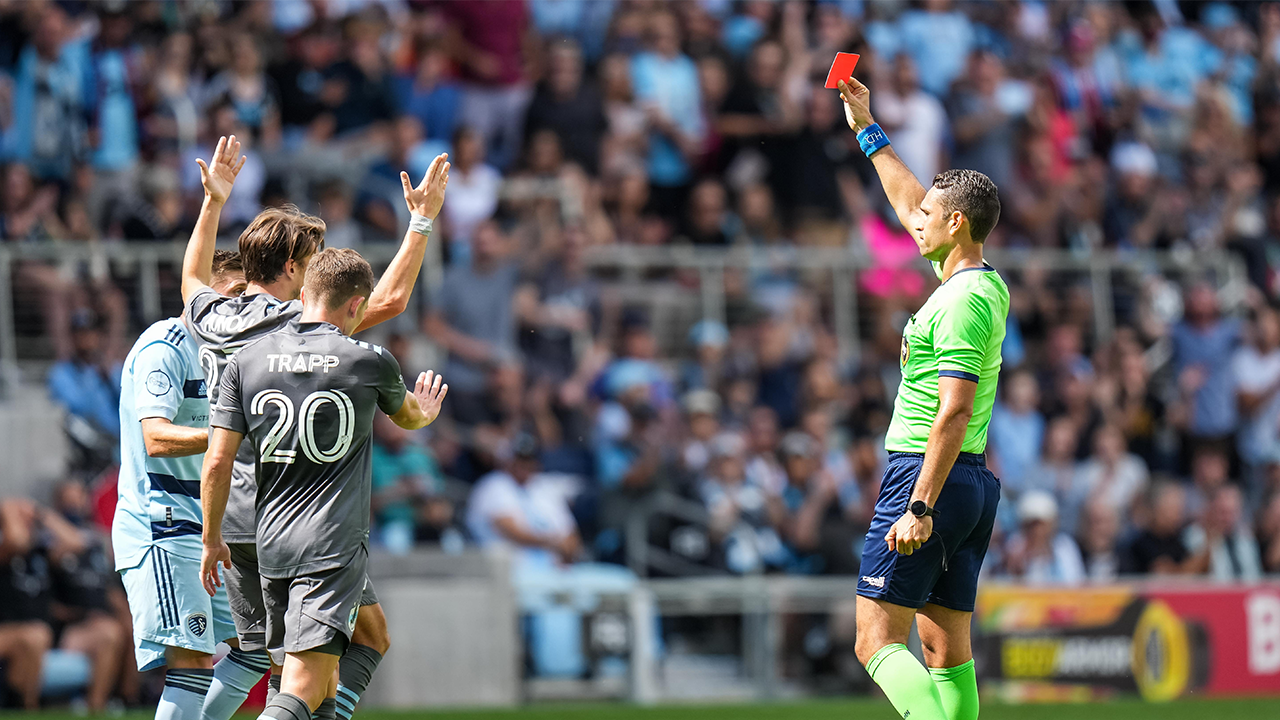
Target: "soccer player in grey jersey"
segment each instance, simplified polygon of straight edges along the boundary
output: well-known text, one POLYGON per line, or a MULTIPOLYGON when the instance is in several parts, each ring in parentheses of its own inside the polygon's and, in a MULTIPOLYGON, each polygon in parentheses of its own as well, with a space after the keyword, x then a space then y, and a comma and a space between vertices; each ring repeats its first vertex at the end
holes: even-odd
POLYGON ((406 390, 397 361, 386 350, 347 337, 362 321, 373 284, 372 268, 351 249, 326 249, 314 257, 302 294, 304 308, 300 320, 241 349, 225 368, 211 422, 213 430, 200 484, 205 521, 201 577, 211 596, 221 584, 217 566, 231 567, 231 552, 223 540, 221 519, 227 503, 235 454, 247 436, 257 450, 256 532, 259 564, 267 610, 267 645, 274 662, 283 665, 281 686, 260 717, 275 720, 309 720, 332 686, 333 675, 354 631, 365 586, 370 518, 372 426, 375 412, 381 410, 403 429, 420 429, 435 419, 448 389, 437 375, 421 374, 412 393, 406 390))
MULTIPOLYGON (((299 296, 311 258, 323 246, 325 222, 290 207, 266 209, 240 234, 239 243, 248 288, 240 298, 221 298, 208 287, 219 216, 245 158, 239 156, 240 145, 233 136, 221 139, 209 164, 199 161, 205 200, 184 257, 182 279, 186 323, 200 347, 199 356, 209 389, 211 405, 216 404, 220 376, 229 359, 243 346, 296 320, 302 311, 299 296)), ((232 550, 233 568, 228 574, 227 589, 241 647, 216 664, 202 715, 203 720, 228 720, 269 665, 265 650, 266 619, 256 558, 253 502, 255 492, 254 449, 248 443, 242 448, 233 477, 231 499, 222 530, 232 550)), ((398 253, 368 297, 367 308, 357 332, 403 312, 421 268, 431 224, 442 207, 450 167, 445 154, 434 159, 421 184, 413 188, 406 173, 401 176, 405 200, 413 218, 398 253)), ((385 618, 370 585, 349 655, 342 663, 342 685, 336 714, 347 719, 389 645, 385 618)), ((327 704, 320 715, 334 715, 335 709, 327 704)))

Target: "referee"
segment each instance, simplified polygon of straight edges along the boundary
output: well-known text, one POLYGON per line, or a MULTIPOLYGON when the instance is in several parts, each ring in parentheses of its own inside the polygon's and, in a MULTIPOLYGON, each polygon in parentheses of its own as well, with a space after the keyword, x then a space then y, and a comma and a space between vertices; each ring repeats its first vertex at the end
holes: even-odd
POLYGON ((885 444, 889 457, 862 558, 857 589, 857 656, 903 718, 914 720, 975 720, 979 707, 969 628, 980 569, 991 537, 1000 491, 999 482, 985 466, 983 453, 996 392, 1009 298, 1005 282, 983 259, 983 243, 999 218, 998 190, 988 177, 972 170, 950 170, 937 175, 927 191, 897 155, 869 111, 869 90, 856 79, 839 82, 847 120, 876 170, 902 225, 910 231, 923 257, 932 261, 942 283, 904 328, 901 355, 902 378, 885 444), (927 671, 905 647, 913 618, 917 620, 927 671))

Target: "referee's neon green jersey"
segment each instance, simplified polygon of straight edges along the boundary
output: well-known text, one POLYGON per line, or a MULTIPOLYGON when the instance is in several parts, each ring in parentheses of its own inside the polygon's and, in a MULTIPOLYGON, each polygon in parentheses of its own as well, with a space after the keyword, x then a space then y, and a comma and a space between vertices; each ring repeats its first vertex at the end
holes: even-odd
POLYGON ((923 306, 911 318, 904 329, 901 350, 902 376, 886 441, 887 451, 923 453, 940 405, 938 386, 940 376, 958 377, 978 383, 973 412, 960 451, 975 454, 984 453, 1001 364, 1001 346, 1005 335, 1009 296, 1006 284, 994 269, 987 266, 957 271, 935 290, 923 306))

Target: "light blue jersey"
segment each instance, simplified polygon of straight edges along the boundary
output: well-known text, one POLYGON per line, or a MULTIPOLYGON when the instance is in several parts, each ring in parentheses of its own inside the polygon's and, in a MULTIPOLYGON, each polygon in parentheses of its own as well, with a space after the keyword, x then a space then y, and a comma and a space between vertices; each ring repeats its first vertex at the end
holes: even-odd
POLYGON ((166 458, 148 457, 140 421, 147 418, 164 418, 179 426, 204 428, 208 426, 209 404, 204 374, 198 359, 197 346, 179 317, 157 322, 143 332, 125 360, 121 382, 120 416, 121 426, 121 461, 117 502, 112 531, 117 571, 136 567, 154 544, 171 554, 197 559, 201 557, 202 514, 198 496, 203 454, 166 458))

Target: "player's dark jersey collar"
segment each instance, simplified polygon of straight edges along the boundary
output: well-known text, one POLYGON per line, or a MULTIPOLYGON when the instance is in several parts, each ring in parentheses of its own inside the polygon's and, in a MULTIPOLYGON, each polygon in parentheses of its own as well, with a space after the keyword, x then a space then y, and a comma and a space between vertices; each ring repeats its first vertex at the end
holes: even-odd
POLYGON ((314 332, 331 332, 341 334, 341 329, 329 322, 321 321, 314 321, 304 322, 298 321, 297 325, 299 332, 303 333, 314 332))
POLYGON ((994 272, 996 269, 984 260, 982 267, 965 268, 954 272, 952 274, 947 280, 942 283, 943 284, 953 278, 957 275, 968 272, 994 272))

